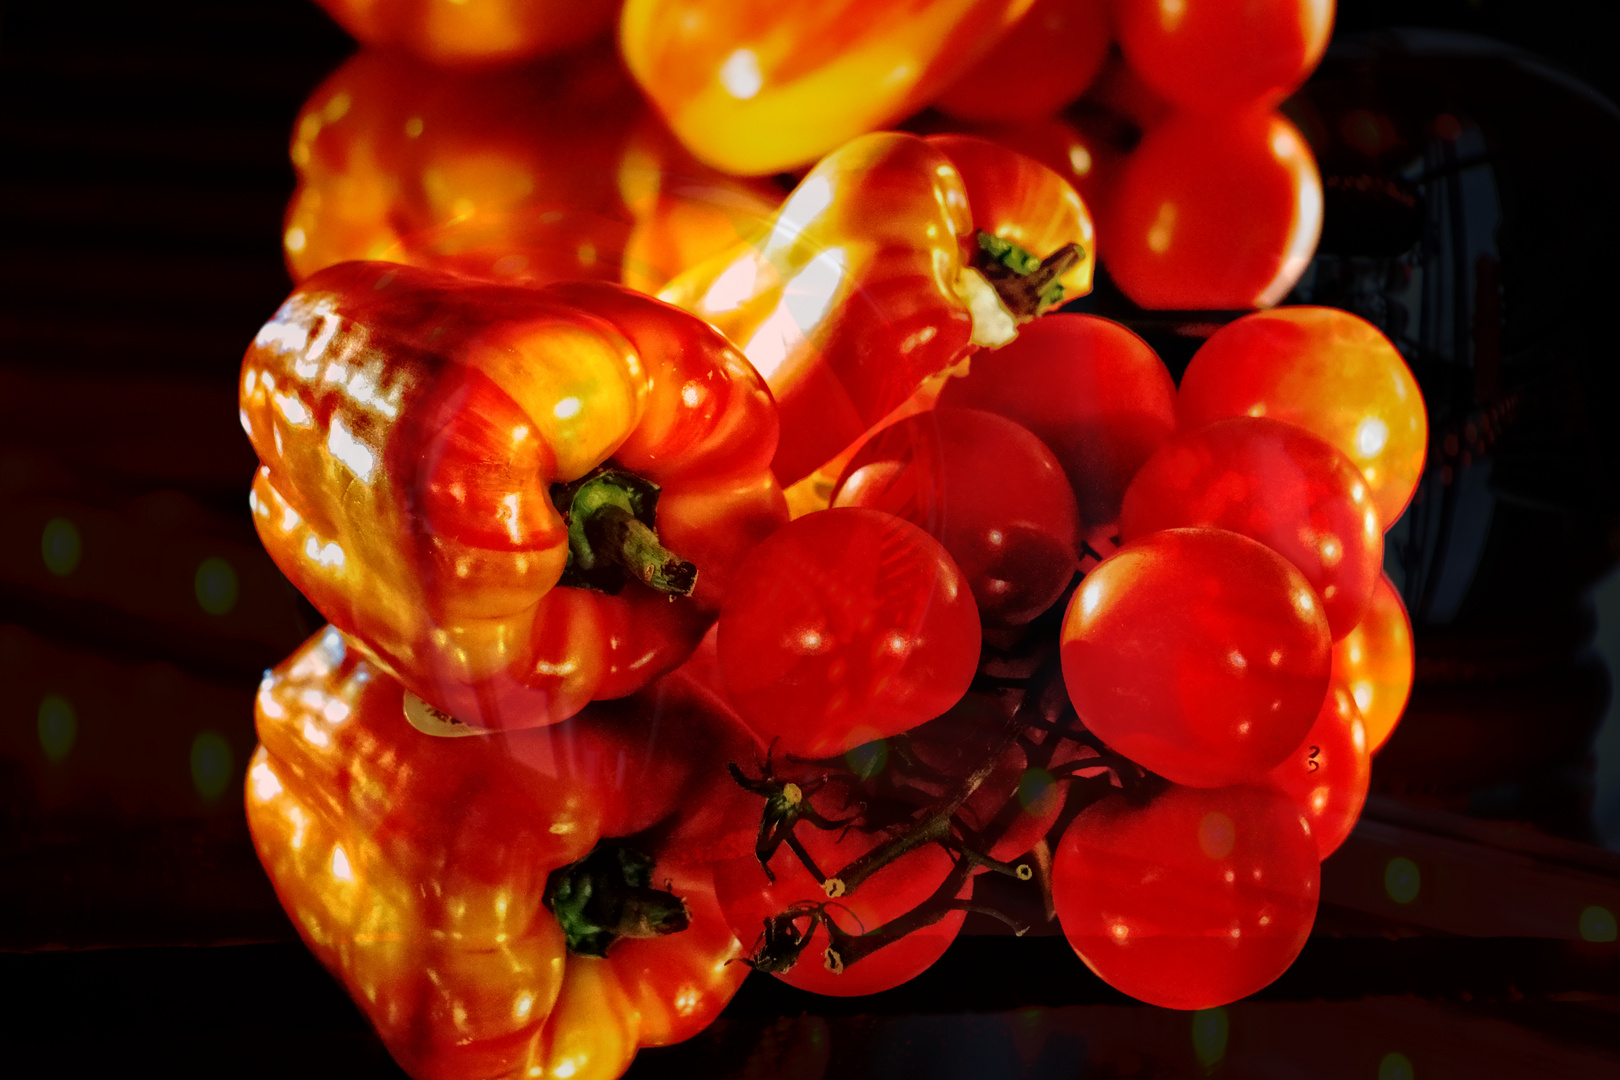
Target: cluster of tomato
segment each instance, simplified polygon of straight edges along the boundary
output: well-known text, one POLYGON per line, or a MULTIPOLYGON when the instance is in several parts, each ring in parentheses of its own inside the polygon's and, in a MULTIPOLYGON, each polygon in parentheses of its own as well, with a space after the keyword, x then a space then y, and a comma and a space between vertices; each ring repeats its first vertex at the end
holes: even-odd
POLYGON ((1394 347, 1352 315, 1303 307, 1243 317, 1209 338, 1178 389, 1150 346, 1117 322, 1054 310, 1092 287, 1094 191, 1115 279, 1144 304, 1250 308, 1276 302, 1315 245, 1314 167, 1296 132, 1270 110, 1315 64, 1330 20, 1319 2, 1114 4, 1120 60, 1100 0, 758 5, 668 0, 586 3, 351 4, 329 5, 359 37, 443 64, 513 59, 583 39, 618 14, 618 53, 592 44, 545 66, 452 73, 386 53, 362 53, 319 88, 298 120, 285 244, 298 287, 248 349, 240 386, 241 420, 262 462, 250 500, 262 542, 331 625, 264 679, 246 806, 261 860, 306 942, 343 981, 405 1069, 418 1076, 618 1076, 636 1051, 701 1031, 753 969, 821 994, 860 995, 899 985, 939 958, 976 904, 980 874, 1009 874, 1043 893, 1086 964, 1131 995, 1180 1008, 1220 1004, 1265 985, 1297 954, 1314 914, 1317 865, 1349 832, 1366 792, 1369 756, 1400 715, 1412 673, 1406 614, 1380 570, 1382 536, 1412 493, 1427 437, 1421 397, 1394 347), (1110 151, 1087 152, 1069 100, 1100 78, 1093 100, 1153 105, 1142 142, 1101 189, 1110 151), (1270 232, 1241 216, 1258 205, 1283 214, 1270 232), (913 132, 882 130, 933 103, 913 132))

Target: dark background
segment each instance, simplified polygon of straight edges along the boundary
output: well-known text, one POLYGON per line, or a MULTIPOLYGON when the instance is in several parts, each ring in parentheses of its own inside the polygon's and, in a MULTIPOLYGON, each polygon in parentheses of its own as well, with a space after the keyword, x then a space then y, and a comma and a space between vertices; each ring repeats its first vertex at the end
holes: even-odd
MULTIPOLYGON (((210 1074, 398 1075, 343 993, 304 952, 256 863, 239 806, 241 770, 252 748, 252 694, 258 678, 321 624, 257 547, 245 504, 254 458, 236 422, 235 375, 243 348, 291 286, 280 260, 280 215, 294 182, 285 147, 298 104, 354 47, 313 5, 301 1, 58 3, 0 8, 0 1049, 59 1076, 139 1063, 210 1074), (69 749, 54 761, 40 732, 72 730, 69 749)), ((1319 932, 1289 975, 1256 998, 1198 1018, 1135 1005, 1094 980, 1057 937, 966 936, 934 971, 897 992, 852 1002, 808 999, 765 979, 751 980, 716 1029, 685 1047, 642 1053, 635 1076, 816 1075, 1031 1075, 1435 1076, 1614 1075, 1620 1059, 1620 968, 1614 946, 1570 931, 1592 905, 1620 913, 1620 864, 1593 842, 1590 725, 1574 725, 1575 751, 1517 784, 1476 784, 1459 800, 1426 779, 1421 748, 1374 770, 1378 794, 1355 838, 1326 866, 1319 932), (1403 906, 1383 886, 1395 855, 1421 863, 1433 889, 1403 906)), ((1602 0, 1374 0, 1340 4, 1336 40, 1398 24, 1460 29, 1526 48, 1615 99, 1620 79, 1602 0)), ((1571 579, 1571 616, 1535 624, 1538 639, 1563 631, 1587 672, 1595 623, 1581 589, 1604 567, 1587 556, 1571 579)), ((1613 273, 1602 263, 1580 266, 1566 286, 1588 308, 1612 293, 1613 273)), ((1430 658, 1477 654, 1437 627, 1430 658)), ((1546 729, 1531 696, 1511 719, 1526 731, 1546 729)), ((1547 686, 1574 686, 1575 659, 1547 673, 1547 686)), ((1597 397, 1586 423, 1606 426, 1615 399, 1597 397)), ((1613 495, 1599 486, 1572 496, 1588 510, 1613 495)), ((1601 718, 1607 679, 1580 706, 1601 718)))

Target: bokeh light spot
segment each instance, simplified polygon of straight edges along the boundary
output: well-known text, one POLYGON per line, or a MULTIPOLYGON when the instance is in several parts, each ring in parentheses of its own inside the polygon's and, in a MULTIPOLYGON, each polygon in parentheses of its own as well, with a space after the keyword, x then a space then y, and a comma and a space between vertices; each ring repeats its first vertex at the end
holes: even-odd
POLYGON ((57 517, 47 522, 43 531, 41 547, 43 559, 48 570, 55 576, 67 576, 76 569, 82 557, 82 543, 78 528, 68 519, 57 517))
POLYGON ((1034 812, 1034 807, 1052 788, 1056 778, 1049 771, 1036 767, 1027 768, 1020 779, 1017 794, 1020 805, 1025 809, 1034 812))
POLYGON ((845 753, 845 760, 852 771, 860 778, 866 779, 879 775, 885 769, 887 758, 887 746, 885 740, 878 739, 855 746, 845 753))
POLYGON ((217 798, 230 783, 234 762, 231 747, 222 735, 212 730, 205 730, 197 735, 192 744, 190 756, 191 771, 194 784, 200 794, 207 800, 217 798))
POLYGON ((75 743, 77 731, 77 718, 75 709, 67 699, 57 694, 49 694, 41 701, 38 711, 38 734, 41 746, 47 758, 53 762, 59 762, 67 756, 75 743))
POLYGON ((1227 1048, 1230 1026, 1229 1015, 1223 1007, 1195 1011, 1192 1017, 1192 1038, 1195 1054, 1206 1071, 1211 1071, 1224 1056, 1227 1048))
POLYGON ((1594 905, 1586 908, 1582 911, 1579 922, 1581 937, 1588 942, 1614 942, 1617 938, 1617 924, 1615 915, 1607 908, 1594 905))
POLYGON ((233 609, 238 599, 239 589, 237 574, 229 562, 220 557, 210 557, 203 560, 196 571, 194 585, 197 601, 204 611, 215 616, 225 615, 233 609))
POLYGON ((1408 904, 1414 901, 1419 894, 1421 879, 1419 868, 1416 863, 1405 857, 1394 857, 1386 866, 1384 880, 1386 892, 1397 903, 1408 904))
POLYGON ((1378 1080, 1414 1080, 1415 1073, 1412 1062, 1404 1055, 1398 1052, 1391 1052, 1384 1057, 1380 1063, 1378 1075, 1378 1080))

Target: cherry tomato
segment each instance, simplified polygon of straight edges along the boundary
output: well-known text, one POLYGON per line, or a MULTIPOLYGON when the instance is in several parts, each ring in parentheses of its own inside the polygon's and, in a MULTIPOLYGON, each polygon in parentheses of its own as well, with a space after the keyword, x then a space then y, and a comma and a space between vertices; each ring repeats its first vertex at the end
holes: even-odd
POLYGON ((979 62, 956 80, 933 102, 937 108, 953 116, 970 120, 1016 120, 1047 116, 1080 94, 1098 74, 1106 58, 1111 37, 1106 0, 1035 0, 1034 4, 979 62))
POLYGON ((1249 538, 1219 529, 1177 529, 1158 532, 1126 545, 1088 574, 1070 602, 1062 630, 1062 666, 1067 689, 1082 722, 1105 742, 1135 762, 1178 783, 1204 788, 1257 780, 1298 746, 1316 719, 1328 685, 1331 640, 1319 600, 1302 574, 1278 554, 1249 538))
POLYGON ((1334 0, 1115 0, 1116 27, 1121 47, 1130 65, 1155 89, 1183 109, 1220 113, 1252 105, 1268 107, 1278 104, 1303 82, 1323 56, 1333 23, 1334 0))
MULTIPOLYGON (((929 900, 955 868, 953 856, 932 842, 915 849, 875 872, 847 893, 830 901, 826 889, 784 843, 767 862, 775 880, 768 877, 753 854, 714 865, 716 893, 731 927, 748 950, 757 943, 766 920, 799 904, 823 904, 832 921, 847 934, 859 934, 878 929, 929 900)), ((960 929, 965 912, 956 911, 835 971, 823 955, 830 943, 826 929, 817 926, 795 965, 776 977, 803 990, 831 996, 858 996, 893 988, 920 974, 941 957, 960 929)), ((893 829, 847 828, 821 829, 802 821, 795 826, 795 836, 823 873, 832 876, 896 834, 893 829)), ((829 822, 851 819, 855 800, 844 798, 849 789, 833 782, 808 798, 829 822)), ((971 892, 971 878, 959 893, 964 898, 971 892)))
POLYGON ((1311 151, 1295 127, 1277 113, 1254 110, 1222 116, 1177 115, 1150 131, 1126 163, 1109 217, 1099 220, 1103 263, 1120 289, 1139 306, 1161 309, 1242 309, 1273 306, 1286 295, 1312 258, 1321 229, 1323 198, 1320 178, 1311 151))
POLYGON ((1322 860, 1338 848, 1356 824, 1370 785, 1370 760, 1365 726, 1352 696, 1341 685, 1331 685, 1317 719, 1300 748, 1269 773, 1269 780, 1292 798, 1308 820, 1322 860))
POLYGON ((939 405, 985 409, 1010 418, 1031 431, 1053 451, 1073 487, 1081 520, 1088 527, 1110 524, 1117 518, 1123 495, 1136 471, 1174 431, 1176 388, 1168 372, 1151 347, 1124 326, 1093 316, 1060 313, 1044 317, 1024 327, 1015 341, 1001 349, 975 355, 968 375, 948 380, 939 395, 939 405))
POLYGON ((1333 646, 1332 680, 1348 688, 1361 712, 1366 728, 1369 753, 1376 753, 1390 737, 1402 715, 1413 686, 1415 657, 1411 623, 1399 593, 1386 575, 1381 575, 1374 587, 1368 609, 1361 623, 1333 646))
POLYGON ((1053 604, 1067 587, 1077 567, 1078 520, 1074 500, 1061 466, 1039 439, 1014 422, 996 414, 969 409, 939 409, 898 421, 869 440, 846 466, 834 490, 831 505, 867 507, 895 514, 924 529, 944 546, 968 580, 983 624, 1004 627, 1026 624, 1053 604))
POLYGON ((725 682, 739 713, 756 733, 775 742, 780 752, 815 758, 838 754, 867 741, 896 734, 944 712, 967 692, 981 650, 978 614, 967 582, 943 546, 916 526, 882 511, 843 507, 807 515, 790 523, 750 552, 738 567, 719 620, 718 651, 725 682))
POLYGON ((1400 353, 1377 328, 1354 314, 1333 308, 1301 306, 1252 314, 1220 328, 1195 354, 1182 380, 1177 403, 1179 428, 1186 431, 1229 416, 1266 416, 1308 429, 1347 455, 1364 473, 1384 530, 1393 524, 1411 499, 1424 463, 1429 432, 1422 392, 1400 353))
POLYGON ((1159 450, 1138 473, 1125 497, 1119 531, 1126 541, 1166 528, 1211 527, 1232 530, 1259 541, 1293 562, 1319 594, 1333 636, 1340 639, 1363 618, 1375 581, 1382 575, 1383 533, 1360 472, 1342 453, 1306 430, 1266 418, 1236 417, 1180 434, 1159 450))
POLYGON ((1114 795, 1086 809, 1071 824, 1054 854, 1052 889, 1058 916, 1068 940, 1089 968, 1113 987, 1148 1003, 1176 1009, 1204 1009, 1224 1004, 1260 990, 1284 972, 1305 945, 1317 908, 1320 876, 1317 848, 1305 818, 1286 796, 1272 789, 1243 787, 1208 790, 1173 787, 1141 809, 1114 795))

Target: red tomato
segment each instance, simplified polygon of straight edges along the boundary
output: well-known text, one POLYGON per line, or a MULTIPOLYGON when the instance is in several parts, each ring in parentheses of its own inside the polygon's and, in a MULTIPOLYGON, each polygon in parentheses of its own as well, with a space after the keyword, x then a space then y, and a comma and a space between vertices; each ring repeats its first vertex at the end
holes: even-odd
POLYGON ((1047 116, 1080 94, 1098 74, 1106 58, 1111 37, 1106 0, 1036 0, 1031 7, 982 59, 933 101, 936 107, 949 114, 967 120, 1016 120, 1047 116))
POLYGON ((1039 439, 1009 419, 984 411, 946 408, 908 417, 886 428, 869 440, 844 469, 832 493, 832 505, 865 507, 895 514, 924 529, 944 546, 968 580, 983 624, 1000 628, 1026 624, 1053 604, 1067 587, 1077 567, 1078 518, 1073 497, 1061 466, 1039 439))
POLYGON ((1307 821, 1285 795, 1270 789, 1241 787, 1207 790, 1173 787, 1142 808, 1131 807, 1122 797, 1110 797, 1084 810, 1068 828, 1053 857, 1053 897, 1065 935, 1087 966, 1111 986, 1141 1000, 1168 1008, 1203 1009, 1225 1004, 1264 988, 1287 969, 1307 941, 1318 903, 1319 860, 1307 821))
POLYGON ((1356 824, 1370 786, 1370 759, 1365 726, 1352 696, 1341 686, 1332 684, 1316 721, 1302 744, 1269 774, 1268 780, 1290 796, 1308 820, 1322 860, 1338 848, 1356 824))
POLYGON ((1161 309, 1243 309, 1273 306, 1287 294, 1312 257, 1321 231, 1323 198, 1320 178, 1311 151, 1295 127, 1277 113, 1254 110, 1222 116, 1177 115, 1148 133, 1126 163, 1109 216, 1099 220, 1103 263, 1118 286, 1139 306, 1161 309))
POLYGON ((1125 497, 1119 530, 1126 542, 1161 529, 1184 527, 1222 527, 1259 541, 1293 562, 1319 594, 1333 636, 1340 639, 1362 619, 1376 579, 1382 575, 1383 532, 1359 470, 1341 452, 1306 430, 1268 418, 1237 417, 1180 434, 1160 449, 1138 473, 1125 497))
POLYGON ((966 579, 940 544, 916 526, 881 511, 844 507, 810 514, 795 520, 755 548, 737 569, 719 619, 718 654, 730 698, 749 727, 785 753, 809 757, 829 757, 868 741, 898 733, 945 712, 967 691, 977 664, 981 640, 977 611, 966 579))
POLYGON ((1081 721, 1104 742, 1140 765, 1175 782, 1200 787, 1217 787, 1259 779, 1299 745, 1315 720, 1328 686, 1331 641, 1320 601, 1299 571, 1274 551, 1244 536, 1218 529, 1176 529, 1154 533, 1128 544, 1089 573, 1071 600, 1061 632, 1064 682, 1081 721))
POLYGON ((948 380, 939 396, 939 405, 985 409, 1010 418, 1031 431, 1053 451, 1073 487, 1081 520, 1087 529, 1112 523, 1117 517, 1123 495, 1136 471, 1174 431, 1176 388, 1167 370, 1149 345, 1127 328, 1100 317, 1062 313, 1043 317, 1021 328, 1018 338, 1002 349, 975 355, 968 376, 948 380))
POLYGON ((1389 738, 1400 719, 1409 698, 1413 684, 1415 657, 1411 623, 1399 593, 1386 575, 1381 575, 1373 590, 1368 609, 1361 623, 1333 647, 1332 680, 1348 689, 1361 712, 1366 728, 1369 753, 1376 753, 1389 738))
POLYGON ((1334 0, 1115 0, 1117 32, 1126 60, 1150 85, 1181 108, 1209 112, 1229 111, 1253 105, 1273 107, 1301 85, 1323 55, 1333 24, 1334 0))
POLYGON ((1376 327, 1354 314, 1333 308, 1300 306, 1252 314, 1222 327, 1196 352, 1181 381, 1177 405, 1179 428, 1187 431, 1229 416, 1266 416, 1305 428, 1342 451, 1363 472, 1385 530, 1400 516, 1416 487, 1425 459, 1429 429, 1422 392, 1400 353, 1376 327))
MULTIPOLYGON (((767 863, 776 879, 771 881, 753 855, 719 862, 714 868, 717 896, 731 926, 743 942, 746 956, 757 942, 766 920, 799 904, 822 904, 836 925, 851 935, 875 930, 928 901, 956 867, 951 854, 932 842, 905 854, 834 900, 786 844, 781 845, 767 863)), ((940 921, 905 936, 835 972, 824 956, 830 940, 825 929, 817 926, 795 965, 776 977, 805 991, 834 996, 855 996, 878 992, 904 983, 936 962, 958 933, 966 912, 952 912, 940 921)), ((832 876, 892 836, 893 829, 864 830, 858 827, 822 830, 801 821, 795 828, 796 837, 823 873, 832 876)), ((843 796, 847 789, 834 782, 810 797, 813 805, 831 821, 852 816, 843 796)), ((959 893, 963 898, 971 893, 971 878, 959 893)))

